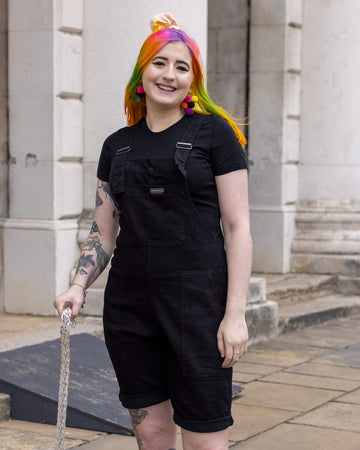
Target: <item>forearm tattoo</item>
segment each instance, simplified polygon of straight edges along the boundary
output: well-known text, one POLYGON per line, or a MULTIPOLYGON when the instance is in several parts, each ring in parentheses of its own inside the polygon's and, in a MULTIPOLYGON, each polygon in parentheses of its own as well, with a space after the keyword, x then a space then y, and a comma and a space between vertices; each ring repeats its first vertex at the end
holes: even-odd
POLYGON ((79 274, 84 275, 88 274, 87 270, 84 270, 92 266, 95 267, 95 263, 94 260, 93 255, 89 254, 88 255, 84 255, 82 254, 79 259, 76 271, 76 273, 81 273, 79 274))
POLYGON ((88 238, 88 239, 83 245, 83 249, 85 249, 89 251, 91 251, 95 250, 96 254, 96 262, 98 267, 101 273, 104 270, 110 259, 108 254, 103 250, 101 241, 100 240, 98 236, 92 236, 88 238))

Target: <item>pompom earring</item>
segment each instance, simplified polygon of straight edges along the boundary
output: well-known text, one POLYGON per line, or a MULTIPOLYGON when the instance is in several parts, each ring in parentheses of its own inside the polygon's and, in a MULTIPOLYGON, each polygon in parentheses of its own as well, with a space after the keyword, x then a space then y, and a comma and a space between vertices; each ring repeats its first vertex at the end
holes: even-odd
POLYGON ((136 92, 136 100, 139 101, 145 96, 145 92, 143 86, 141 85, 137 87, 136 92))
POLYGON ((185 109, 185 114, 190 115, 192 115, 194 112, 193 108, 195 107, 195 103, 198 102, 198 98, 197 96, 193 96, 187 95, 184 100, 181 104, 180 106, 184 111, 185 109))

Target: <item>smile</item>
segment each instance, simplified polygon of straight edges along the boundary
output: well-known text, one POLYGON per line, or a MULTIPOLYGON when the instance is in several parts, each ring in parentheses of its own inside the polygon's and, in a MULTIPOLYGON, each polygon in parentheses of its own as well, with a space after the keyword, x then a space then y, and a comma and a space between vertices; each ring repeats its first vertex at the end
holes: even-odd
POLYGON ((177 89, 173 87, 160 84, 157 84, 157 87, 161 90, 168 92, 173 92, 177 89))

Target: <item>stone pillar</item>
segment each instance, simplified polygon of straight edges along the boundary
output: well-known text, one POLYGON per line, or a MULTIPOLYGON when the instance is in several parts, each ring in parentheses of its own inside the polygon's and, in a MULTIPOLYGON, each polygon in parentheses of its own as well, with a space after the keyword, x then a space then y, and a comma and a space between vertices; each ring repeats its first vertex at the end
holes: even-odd
POLYGON ((250 48, 250 104, 249 119, 251 123, 249 127, 250 193, 251 227, 254 245, 253 271, 287 273, 290 268, 290 249, 295 231, 295 207, 298 196, 298 182, 300 98, 301 43, 302 13, 302 0, 252 0, 250 4, 251 9, 250 48))
POLYGON ((4 249, 4 291, 6 312, 17 313, 49 314, 54 312, 51 303, 55 296, 69 286, 69 275, 78 251, 76 236, 78 230, 77 217, 82 211, 82 161, 83 152, 82 137, 83 49, 82 31, 83 27, 83 0, 10 0, 8 18, 9 32, 9 135, 10 157, 9 192, 9 218, 3 221, 4 249))
POLYGON ((301 107, 303 111, 301 121, 301 143, 299 173, 299 201, 297 219, 297 234, 293 245, 292 270, 297 271, 324 273, 336 273, 351 277, 360 276, 360 133, 359 121, 360 115, 360 3, 355 0, 304 0, 304 12, 301 107))
MULTIPOLYGON (((7 0, 0 0, 0 222, 8 216, 8 89, 7 40, 7 0)), ((2 312, 4 307, 4 295, 3 264, 3 242, 1 228, 0 229, 0 312, 2 312)))
MULTIPOLYGON (((248 40, 249 12, 248 0, 227 0, 226 2, 219 0, 209 0, 208 13, 208 65, 207 69, 208 91, 215 102, 220 104, 227 110, 232 113, 234 117, 241 119, 247 115, 247 104, 248 98, 247 86, 248 40)), ((242 131, 247 135, 247 130, 245 126, 242 131)))

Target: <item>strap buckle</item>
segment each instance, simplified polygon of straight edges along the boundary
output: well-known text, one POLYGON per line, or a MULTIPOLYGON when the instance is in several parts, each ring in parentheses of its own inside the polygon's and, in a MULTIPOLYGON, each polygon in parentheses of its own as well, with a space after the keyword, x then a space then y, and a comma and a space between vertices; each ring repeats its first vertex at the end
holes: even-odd
POLYGON ((181 142, 177 142, 176 144, 176 148, 187 150, 191 150, 192 149, 192 145, 191 143, 181 142))

